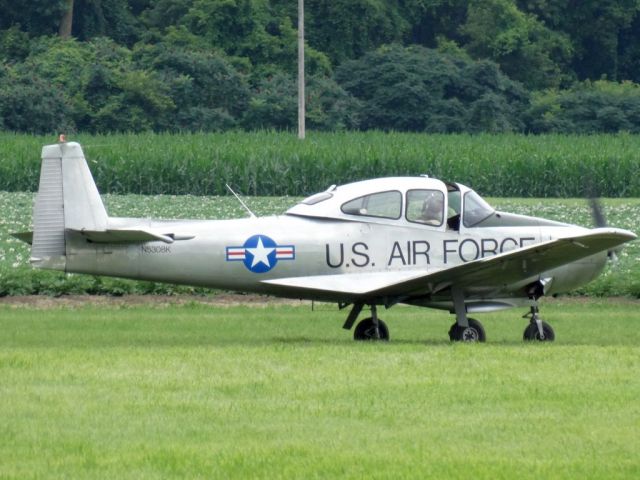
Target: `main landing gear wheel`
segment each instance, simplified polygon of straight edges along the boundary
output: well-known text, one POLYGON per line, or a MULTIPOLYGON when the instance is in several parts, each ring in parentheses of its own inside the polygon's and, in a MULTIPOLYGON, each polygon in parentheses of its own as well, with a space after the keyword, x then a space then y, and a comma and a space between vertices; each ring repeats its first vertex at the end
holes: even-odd
POLYGON ((374 341, 378 340, 387 341, 389 340, 389 331, 385 322, 379 319, 378 320, 378 332, 376 335, 376 327, 373 318, 366 318, 358 323, 354 332, 354 340, 359 341, 365 341, 370 340, 374 341))
POLYGON ((523 339, 526 341, 554 341, 555 337, 554 331, 550 325, 543 321, 542 322, 542 328, 544 337, 541 336, 538 326, 535 322, 530 323, 526 328, 524 332, 523 339))
POLYGON ((449 336, 451 341, 478 342, 485 342, 486 338, 484 328, 480 322, 472 318, 467 318, 468 327, 463 327, 454 322, 449 331, 449 336))

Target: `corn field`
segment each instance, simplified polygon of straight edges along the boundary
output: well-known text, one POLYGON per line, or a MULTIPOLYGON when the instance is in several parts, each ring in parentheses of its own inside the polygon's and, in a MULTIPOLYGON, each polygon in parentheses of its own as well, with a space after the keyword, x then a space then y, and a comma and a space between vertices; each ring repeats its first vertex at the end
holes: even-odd
MULTIPOLYGON (((490 197, 582 197, 587 186, 594 195, 610 197, 640 197, 640 136, 627 134, 578 136, 556 135, 529 136, 514 134, 488 135, 435 135, 379 132, 311 133, 305 141, 299 141, 294 133, 282 132, 228 132, 215 134, 166 134, 86 135, 68 136, 68 140, 79 141, 82 145, 99 188, 104 193, 227 195, 226 183, 246 195, 278 196, 287 195, 301 196, 324 190, 329 186, 373 177, 427 174, 446 180, 461 182, 490 197)), ((36 191, 39 174, 40 152, 42 145, 56 142, 55 137, 0 134, 0 191, 36 191)))

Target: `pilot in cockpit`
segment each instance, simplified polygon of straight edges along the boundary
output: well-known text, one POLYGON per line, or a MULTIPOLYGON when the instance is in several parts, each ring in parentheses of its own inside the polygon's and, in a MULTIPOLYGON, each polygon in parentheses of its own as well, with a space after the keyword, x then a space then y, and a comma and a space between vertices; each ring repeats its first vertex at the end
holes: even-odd
POLYGON ((420 217, 421 222, 430 225, 441 225, 443 217, 444 200, 442 195, 431 195, 424 200, 420 217))

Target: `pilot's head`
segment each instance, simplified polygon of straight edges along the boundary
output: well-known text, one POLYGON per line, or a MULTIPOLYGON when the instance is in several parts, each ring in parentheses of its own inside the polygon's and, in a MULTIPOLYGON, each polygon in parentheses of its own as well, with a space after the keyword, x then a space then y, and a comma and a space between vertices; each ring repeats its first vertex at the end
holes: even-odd
POLYGON ((440 213, 443 208, 443 199, 441 195, 433 194, 426 197, 423 203, 423 209, 422 207, 423 212, 427 213, 440 213))

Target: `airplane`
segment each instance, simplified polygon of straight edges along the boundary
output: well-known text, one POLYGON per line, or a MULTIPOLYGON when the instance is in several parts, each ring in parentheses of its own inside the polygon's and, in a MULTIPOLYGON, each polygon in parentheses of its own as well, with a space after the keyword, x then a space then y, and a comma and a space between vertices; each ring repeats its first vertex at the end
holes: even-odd
POLYGON ((353 336, 355 340, 389 340, 389 328, 378 315, 378 308, 404 304, 450 311, 456 318, 448 333, 451 341, 483 342, 487 339, 483 325, 468 315, 514 307, 529 307, 528 320, 522 339, 530 341, 554 341, 554 330, 539 314, 538 300, 542 297, 567 292, 596 278, 619 246, 636 238, 634 232, 601 226, 593 229, 495 210, 477 192, 463 185, 424 176, 379 178, 331 187, 307 198, 280 215, 258 218, 249 211, 250 217, 230 220, 157 220, 146 218, 117 218, 108 216, 80 144, 62 141, 43 147, 39 188, 34 205, 33 231, 14 235, 31 244, 30 264, 37 268, 181 284, 337 303, 341 309, 351 307, 343 327, 350 331, 366 306, 371 314, 357 323, 353 336))

